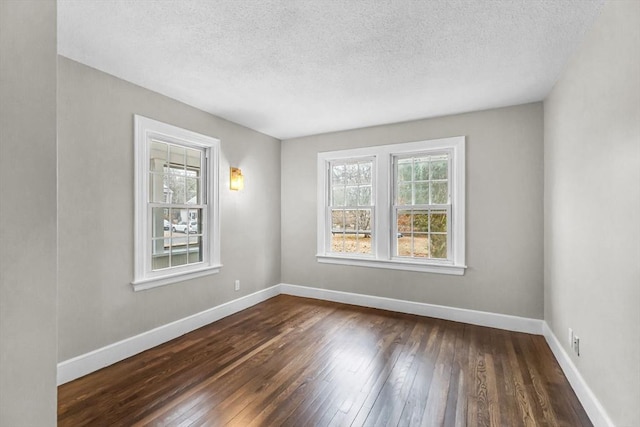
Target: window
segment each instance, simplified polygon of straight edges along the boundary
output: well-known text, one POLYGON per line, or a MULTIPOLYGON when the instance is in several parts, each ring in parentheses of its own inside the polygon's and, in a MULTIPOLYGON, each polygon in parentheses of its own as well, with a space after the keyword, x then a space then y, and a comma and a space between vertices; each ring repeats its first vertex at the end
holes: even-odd
POLYGON ((135 120, 136 183, 135 224, 135 269, 134 290, 141 290, 218 272, 221 266, 219 260, 218 161, 219 140, 136 115, 135 120))
POLYGON ((394 156, 394 221, 396 236, 394 240, 395 253, 398 257, 423 258, 434 260, 447 260, 451 258, 448 249, 450 245, 450 229, 447 225, 451 210, 451 205, 448 175, 450 155, 446 152, 432 154, 424 153, 407 156, 394 156))
POLYGON ((327 213, 331 220, 331 252, 340 253, 372 254, 371 241, 371 230, 373 210, 372 185, 372 175, 373 159, 363 159, 362 160, 338 161, 330 163, 331 177, 329 204, 327 213))
POLYGON ((465 268, 465 196, 464 191, 465 177, 464 136, 442 139, 321 153, 318 156, 318 262, 462 275, 465 268))

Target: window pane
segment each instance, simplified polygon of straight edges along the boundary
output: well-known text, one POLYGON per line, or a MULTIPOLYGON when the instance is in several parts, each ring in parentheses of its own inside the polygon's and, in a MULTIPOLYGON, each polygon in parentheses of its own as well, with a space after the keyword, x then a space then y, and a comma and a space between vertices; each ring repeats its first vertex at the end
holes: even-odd
POLYGON ((331 251, 334 252, 344 252, 345 236, 343 233, 332 233, 331 246, 331 251))
POLYGON ((359 183, 362 184, 367 184, 371 183, 371 176, 372 162, 368 161, 370 162, 367 162, 359 163, 359 183))
POLYGON ((447 236, 444 234, 430 234, 431 240, 431 258, 446 259, 447 257, 447 236))
POLYGON ((163 239, 161 238, 152 240, 152 270, 157 270, 166 268, 170 267, 170 239, 163 239))
POLYGON ((357 231, 354 236, 355 240, 355 252, 362 254, 371 254, 372 252, 371 238, 372 228, 372 209, 362 209, 357 212, 357 231))
POLYGON ((419 257, 424 258, 428 257, 428 234, 414 234, 413 239, 413 257, 419 257))
POLYGON ((431 204, 448 204, 448 184, 445 180, 445 182, 431 182, 431 204))
POLYGON ((358 200, 358 195, 359 191, 357 186, 347 186, 346 189, 346 205, 349 206, 357 206, 358 200))
POLYGON ((170 224, 168 220, 169 216, 169 208, 152 208, 152 215, 151 222, 152 236, 153 238, 164 237, 170 237, 170 224))
POLYGON ((171 260, 171 267, 174 267, 183 265, 187 264, 187 255, 186 250, 183 248, 179 250, 172 251, 171 260))
POLYGON ((193 149, 186 149, 186 162, 187 168, 195 171, 199 171, 201 167, 201 159, 202 151, 193 149))
POLYGON ((199 262, 202 262, 202 236, 194 236, 189 239, 189 244, 188 263, 191 264, 199 262))
POLYGON ((359 203, 357 203, 361 206, 368 206, 372 205, 371 200, 371 186, 364 186, 359 188, 359 203))
POLYGON ((353 210, 345 210, 344 213, 344 217, 345 221, 344 226, 345 230, 350 231, 354 231, 356 230, 357 222, 357 212, 359 211, 353 210))
POLYGON ((357 239, 357 243, 355 252, 362 254, 372 254, 371 239, 369 235, 365 235, 363 236, 358 236, 357 239))
POLYGON ((415 204, 429 204, 429 182, 419 182, 414 184, 415 188, 415 204))
POLYGON ((372 219, 372 214, 370 209, 363 209, 358 211, 357 216, 357 227, 358 231, 364 231, 366 235, 370 235, 371 231, 372 219))
POLYGON ((190 209, 188 213, 189 219, 189 225, 188 229, 189 233, 198 234, 202 234, 202 226, 200 218, 202 218, 201 211, 203 210, 199 209, 190 209))
POLYGON ((346 183, 349 184, 357 184, 358 182, 358 166, 359 165, 351 163, 353 164, 349 164, 345 165, 346 169, 345 168, 346 174, 346 183))
POLYGON ((402 235, 397 238, 397 256, 403 256, 407 257, 411 256, 412 250, 412 239, 411 235, 402 235))
POLYGON ((180 211, 182 210, 178 209, 171 209, 170 212, 170 218, 169 220, 171 224, 170 223, 172 232, 173 231, 176 224, 178 224, 182 219, 180 211))
POLYGON ((432 211, 431 216, 431 232, 447 232, 447 215, 446 211, 432 211))
POLYGON ((152 239, 152 256, 158 258, 164 256, 168 256, 170 249, 170 238, 162 238, 152 239))
POLYGON ((188 263, 191 264, 199 262, 202 262, 202 252, 200 246, 195 246, 197 247, 191 247, 191 250, 190 250, 188 263))
POLYGON ((360 238, 358 241, 357 252, 361 254, 371 254, 372 252, 371 239, 367 236, 363 237, 365 238, 360 238))
POLYGON ((397 161, 398 166, 397 175, 399 181, 412 181, 412 159, 401 159, 397 161))
POLYGON ((187 209, 172 209, 172 220, 171 229, 174 235, 186 234, 188 233, 189 225, 189 218, 187 209))
POLYGON ((332 170, 332 182, 334 185, 337 184, 344 184, 345 182, 345 166, 343 165, 336 165, 331 168, 332 170))
POLYGON ((439 179, 448 179, 448 167, 447 156, 433 156, 430 166, 430 179, 434 180, 439 179))
POLYGON ((411 211, 399 211, 397 217, 397 225, 398 233, 411 233, 412 230, 411 211))
POLYGON ((170 187, 169 182, 170 184, 170 176, 164 173, 163 178, 163 185, 162 190, 163 194, 163 198, 162 202, 165 203, 169 203, 169 204, 173 203, 173 192, 170 187))
POLYGON ((187 237, 172 237, 171 254, 171 267, 183 265, 187 264, 187 237))
POLYGON ((163 203, 168 201, 166 200, 171 200, 171 190, 164 184, 167 180, 167 176, 162 173, 149 173, 149 201, 152 202, 163 203))
POLYGON ((156 141, 152 141, 150 145, 150 151, 149 155, 150 163, 150 171, 162 172, 164 166, 167 162, 168 150, 168 144, 156 141))
POLYGON ((412 183, 398 183, 397 205, 412 205, 412 183))
POLYGON ((430 179, 429 178, 429 165, 428 158, 416 158, 414 165, 414 181, 426 180, 430 179))
POLYGON ((169 145, 169 162, 172 166, 172 168, 178 168, 184 171, 185 159, 186 150, 184 147, 173 145, 169 145))
POLYGON ((427 211, 413 211, 413 231, 416 232, 425 232, 425 233, 429 231, 428 226, 429 228, 429 216, 427 211))
POLYGON ((168 186, 171 193, 172 199, 172 203, 177 204, 186 204, 185 181, 185 177, 181 175, 170 174, 168 177, 168 186))
POLYGON ((332 232, 339 231, 341 231, 345 229, 344 211, 342 210, 332 210, 331 214, 332 216, 332 232))
POLYGON ((332 206, 344 206, 345 204, 345 187, 343 186, 334 186, 332 190, 332 206))
POLYGON ((199 195, 199 178, 186 178, 186 204, 199 204, 201 203, 199 195))

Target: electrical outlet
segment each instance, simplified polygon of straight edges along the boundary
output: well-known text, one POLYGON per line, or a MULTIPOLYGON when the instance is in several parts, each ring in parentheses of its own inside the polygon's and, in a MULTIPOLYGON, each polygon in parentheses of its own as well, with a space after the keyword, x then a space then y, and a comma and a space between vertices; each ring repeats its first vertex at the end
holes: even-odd
POLYGON ((239 291, 240 289, 240 280, 235 280, 235 291, 239 291))
POLYGON ((573 348, 577 356, 580 356, 580 339, 578 336, 574 335, 573 346, 573 348))
POLYGON ((571 348, 573 348, 574 342, 574 335, 572 327, 567 330, 569 331, 568 338, 568 342, 571 348))

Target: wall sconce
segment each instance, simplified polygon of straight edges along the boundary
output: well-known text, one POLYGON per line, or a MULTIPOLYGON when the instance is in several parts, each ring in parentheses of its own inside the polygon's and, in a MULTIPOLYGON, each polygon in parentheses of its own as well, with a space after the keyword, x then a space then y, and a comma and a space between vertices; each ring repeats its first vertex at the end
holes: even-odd
POLYGON ((230 189, 236 191, 244 189, 244 178, 241 169, 232 167, 230 169, 230 189))

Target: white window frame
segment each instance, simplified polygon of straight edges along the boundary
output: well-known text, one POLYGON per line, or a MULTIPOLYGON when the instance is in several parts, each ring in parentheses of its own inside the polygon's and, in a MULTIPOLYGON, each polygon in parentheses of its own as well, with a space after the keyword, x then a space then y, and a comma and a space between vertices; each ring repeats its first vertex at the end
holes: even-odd
POLYGON ((466 268, 465 259, 465 136, 454 137, 318 153, 317 166, 317 262, 324 263, 435 273, 455 275, 463 275, 466 268), (400 257, 394 257, 396 234, 394 202, 395 175, 393 162, 395 156, 406 156, 449 152, 449 186, 451 205, 451 212, 448 225, 450 232, 448 251, 450 258, 446 260, 400 257), (330 175, 329 166, 331 162, 355 159, 365 157, 374 157, 372 176, 374 191, 372 195, 374 202, 373 216, 374 220, 372 242, 373 254, 369 256, 331 252, 331 219, 328 213, 330 186, 330 175))
POLYGON ((220 272, 222 266, 220 262, 219 163, 220 140, 138 115, 134 115, 135 175, 135 202, 134 279, 132 283, 135 292, 220 272), (151 203, 149 203, 149 180, 150 170, 149 147, 152 140, 159 141, 191 148, 201 149, 205 152, 203 177, 204 197, 206 208, 203 212, 202 224, 203 232, 203 258, 202 262, 152 271, 152 256, 151 203))

